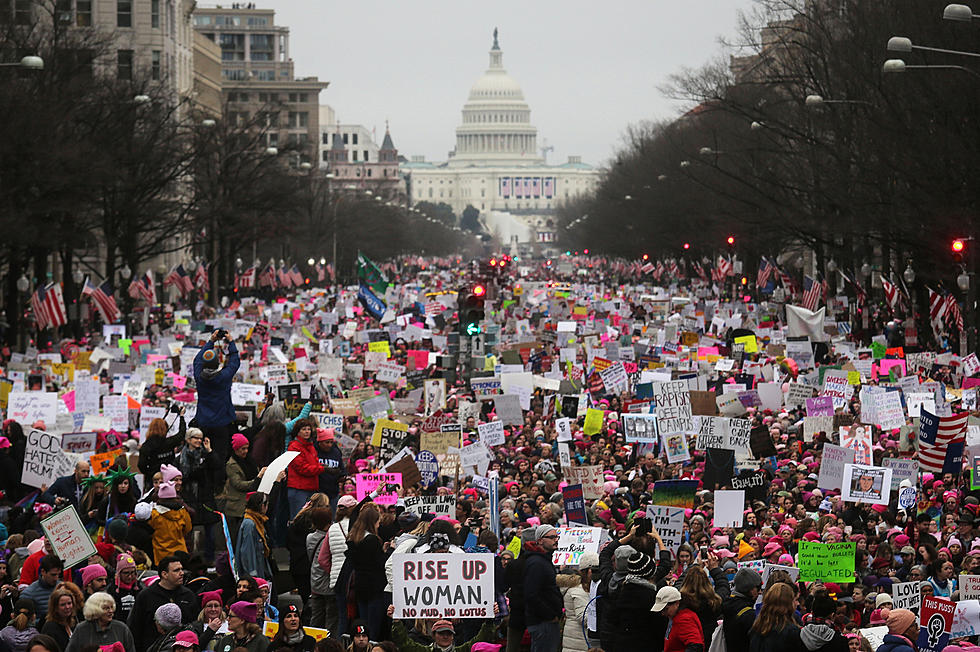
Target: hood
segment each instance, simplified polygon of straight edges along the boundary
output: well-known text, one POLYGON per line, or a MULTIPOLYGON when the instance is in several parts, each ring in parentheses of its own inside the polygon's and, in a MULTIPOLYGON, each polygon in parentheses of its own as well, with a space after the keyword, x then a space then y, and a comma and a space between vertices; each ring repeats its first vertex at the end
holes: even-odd
POLYGON ((627 576, 627 573, 624 571, 615 571, 611 577, 609 583, 609 591, 611 592, 616 590, 627 576))
POLYGON ((561 589, 567 589, 582 585, 581 584, 581 578, 578 574, 573 575, 565 573, 559 573, 556 577, 556 584, 561 589))
POLYGON ((812 652, 831 642, 836 634, 836 630, 832 627, 828 625, 820 623, 812 623, 804 626, 800 632, 800 637, 806 649, 812 652))
POLYGON ((204 368, 201 373, 202 379, 210 380, 217 376, 220 372, 222 368, 213 368, 215 369, 208 368, 204 368))
POLYGON ((156 510, 161 517, 170 521, 175 522, 180 521, 182 516, 180 510, 168 508, 158 503, 156 507, 156 510))
POLYGON ((26 649, 29 641, 39 633, 34 626, 29 626, 22 630, 18 630, 11 625, 4 628, 11 641, 15 644, 12 646, 16 649, 26 649))

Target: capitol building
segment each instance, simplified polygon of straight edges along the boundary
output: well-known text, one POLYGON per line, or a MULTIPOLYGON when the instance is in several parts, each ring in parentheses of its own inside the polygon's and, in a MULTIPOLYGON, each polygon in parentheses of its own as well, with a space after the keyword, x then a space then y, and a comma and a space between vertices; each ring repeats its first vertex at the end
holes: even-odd
POLYGON ((494 29, 494 42, 489 54, 489 67, 471 88, 462 110, 462 121, 456 130, 456 146, 446 162, 432 163, 416 157, 401 166, 406 178, 408 195, 412 204, 424 201, 435 203, 446 202, 459 217, 468 205, 480 210, 480 218, 489 232, 497 237, 514 253, 535 243, 546 246, 556 241, 555 207, 563 201, 594 190, 598 182, 598 171, 574 155, 560 165, 548 165, 538 146, 536 128, 531 122, 531 111, 520 86, 503 68, 503 54, 494 29))

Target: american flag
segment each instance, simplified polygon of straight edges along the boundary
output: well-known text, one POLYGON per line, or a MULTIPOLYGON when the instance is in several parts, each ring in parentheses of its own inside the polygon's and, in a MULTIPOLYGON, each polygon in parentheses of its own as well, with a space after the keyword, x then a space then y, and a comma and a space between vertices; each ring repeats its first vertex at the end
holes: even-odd
POLYGON ((847 276, 843 271, 838 271, 845 282, 851 284, 854 288, 857 296, 858 306, 864 306, 866 301, 866 294, 862 287, 858 283, 847 276))
POLYGON ((183 297, 193 290, 194 284, 190 277, 181 264, 177 264, 171 270, 165 278, 163 283, 165 287, 169 285, 174 285, 183 297))
POLYGON ((640 269, 643 273, 647 273, 648 274, 654 271, 655 267, 652 263, 648 262, 647 263, 643 265, 640 269))
POLYGON ((206 291, 210 290, 209 271, 209 266, 205 261, 201 261, 198 265, 194 277, 194 284, 198 289, 202 289, 206 291))
POLYGON ((252 266, 240 273, 236 279, 236 285, 240 288, 250 288, 255 286, 256 271, 254 266, 252 266))
POLYGON ((315 264, 315 270, 317 274, 317 279, 319 283, 325 280, 325 270, 323 265, 319 262, 315 264))
POLYGON ((270 262, 259 275, 258 280, 259 286, 264 287, 270 287, 275 288, 276 284, 276 271, 274 266, 270 262))
POLYGON ((335 280, 335 269, 333 263, 328 263, 327 266, 327 272, 332 282, 335 280))
POLYGON ((704 269, 703 265, 699 262, 694 262, 694 268, 696 272, 701 279, 706 282, 709 280, 707 274, 704 269))
POLYGON ((883 276, 881 276, 881 282, 885 295, 886 301, 892 311, 895 311, 898 307, 900 295, 897 285, 889 281, 883 276))
POLYGON ((948 305, 944 296, 928 287, 929 297, 929 307, 930 323, 932 324, 934 331, 938 332, 941 328, 944 317, 948 308, 948 305))
POLYGON ((717 280, 723 280, 725 277, 734 275, 734 266, 731 260, 723 257, 719 257, 717 269, 720 278, 717 280))
POLYGON ((930 413, 926 409, 922 409, 920 414, 919 437, 919 465, 921 471, 937 474, 951 473, 958 474, 962 471, 962 462, 969 412, 964 412, 948 417, 939 417, 930 413))
POLYGON ((288 274, 294 286, 299 287, 304 284, 304 278, 300 271, 295 263, 288 272, 288 274))
POLYGON ((779 267, 775 267, 780 279, 784 290, 791 295, 795 295, 797 292, 797 288, 793 279, 789 274, 779 267))
POLYGON ((119 320, 121 315, 113 295, 114 291, 109 281, 105 281, 101 286, 96 286, 91 282, 90 278, 86 277, 82 291, 82 296, 89 296, 94 302, 103 320, 107 324, 111 324, 119 320))
POLYGON ((156 302, 156 289, 152 271, 148 269, 141 279, 141 282, 143 297, 149 305, 154 305, 156 302))
POLYGON ((137 300, 143 298, 143 291, 142 278, 138 276, 131 281, 127 289, 127 293, 132 299, 137 300))
POLYGON ((39 329, 54 328, 67 324, 67 315, 60 284, 56 283, 51 283, 44 287, 39 286, 31 298, 32 309, 39 329))
POLYGON ((946 304, 946 322, 949 324, 954 324, 959 332, 963 332, 965 328, 964 320, 956 299, 952 293, 948 293, 945 298, 946 304))
POLYGON ((292 279, 287 271, 284 266, 279 269, 278 274, 278 282, 280 287, 286 288, 291 287, 292 283, 292 279))
POLYGON ((765 257, 761 257, 759 265, 759 269, 757 275, 757 280, 756 284, 758 288, 764 288, 768 283, 769 279, 774 273, 774 266, 765 257))
POLYGON ((801 304, 803 308, 811 311, 815 311, 819 302, 822 289, 822 285, 811 277, 804 275, 804 281, 802 299, 801 304))

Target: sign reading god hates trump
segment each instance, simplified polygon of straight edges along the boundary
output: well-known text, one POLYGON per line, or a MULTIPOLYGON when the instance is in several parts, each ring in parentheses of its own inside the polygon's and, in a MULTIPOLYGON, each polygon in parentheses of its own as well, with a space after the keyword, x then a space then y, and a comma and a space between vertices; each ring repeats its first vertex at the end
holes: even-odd
POLYGON ((395 619, 492 618, 495 601, 494 594, 494 555, 487 553, 462 554, 392 554, 393 602, 395 619))

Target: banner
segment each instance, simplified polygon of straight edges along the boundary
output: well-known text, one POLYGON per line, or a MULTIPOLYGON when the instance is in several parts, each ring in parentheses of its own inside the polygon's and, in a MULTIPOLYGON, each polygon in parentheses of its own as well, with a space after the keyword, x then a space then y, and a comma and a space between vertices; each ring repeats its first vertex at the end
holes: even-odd
POLYGON ((949 644, 950 637, 956 607, 956 603, 946 599, 930 596, 923 596, 919 617, 920 630, 916 645, 918 652, 939 652, 949 644))
POLYGON ((494 555, 489 553, 435 555, 427 554, 395 554, 391 555, 392 565, 394 619, 493 618, 494 592, 494 555))
POLYGON ((440 495, 438 496, 410 496, 403 499, 406 512, 412 512, 421 516, 424 514, 447 515, 455 519, 456 496, 452 495, 440 495))
POLYGON ((384 488, 384 492, 377 495, 372 501, 379 505, 396 505, 398 498, 398 490, 401 486, 402 480, 400 473, 360 473, 355 476, 356 486, 356 497, 359 502, 365 497, 377 489, 384 488))
POLYGON ((566 519, 569 524, 575 523, 585 525, 588 523, 585 507, 585 501, 581 484, 574 484, 562 488, 562 492, 564 507, 564 511, 566 519))
POLYGON ((892 588, 893 608, 897 609, 901 608, 918 611, 921 602, 920 581, 914 581, 912 582, 904 582, 892 584, 892 588))
POLYGON ((32 487, 51 486, 57 478, 72 474, 77 460, 84 459, 82 455, 67 453, 62 450, 59 436, 36 429, 31 429, 28 434, 25 450, 25 458, 22 470, 21 482, 32 487))

